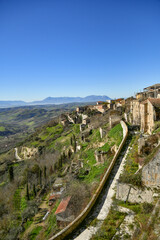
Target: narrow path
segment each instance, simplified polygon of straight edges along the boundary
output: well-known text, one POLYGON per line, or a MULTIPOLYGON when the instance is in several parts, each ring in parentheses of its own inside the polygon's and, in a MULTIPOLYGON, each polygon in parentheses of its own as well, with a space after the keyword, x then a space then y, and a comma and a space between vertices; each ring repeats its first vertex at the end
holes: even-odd
POLYGON ((105 185, 104 189, 100 195, 100 196, 97 203, 91 212, 87 217, 82 223, 78 229, 66 238, 64 239, 67 240, 74 240, 72 239, 81 240, 89 240, 92 236, 94 234, 97 232, 104 220, 107 216, 111 207, 113 201, 112 199, 115 193, 115 191, 116 183, 118 179, 124 168, 126 157, 130 148, 129 146, 129 142, 127 140, 125 149, 121 156, 118 158, 116 163, 112 171, 108 180, 105 185), (96 226, 89 226, 90 224, 94 219, 98 219, 96 226))

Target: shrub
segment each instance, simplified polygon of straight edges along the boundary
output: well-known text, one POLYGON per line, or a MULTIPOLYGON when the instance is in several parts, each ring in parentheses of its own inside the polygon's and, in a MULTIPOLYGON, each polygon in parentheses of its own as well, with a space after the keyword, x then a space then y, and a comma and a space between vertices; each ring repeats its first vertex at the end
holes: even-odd
POLYGON ((42 226, 36 226, 38 227, 34 228, 28 236, 29 238, 29 240, 33 240, 36 239, 37 234, 38 235, 42 228, 42 226))
POLYGON ((151 213, 152 211, 154 206, 153 205, 153 204, 145 202, 143 203, 142 204, 142 212, 145 214, 151 213))
POLYGON ((38 207, 35 201, 32 201, 28 203, 28 207, 26 208, 25 209, 22 214, 22 218, 23 220, 26 219, 27 220, 28 219, 32 219, 32 218, 38 211, 38 207))
POLYGON ((133 174, 131 175, 130 173, 126 172, 124 172, 123 175, 120 176, 120 182, 131 184, 132 184, 136 186, 141 187, 142 185, 142 183, 141 172, 136 173, 138 174, 133 174))
POLYGON ((78 215, 81 210, 84 206, 85 202, 86 203, 90 196, 90 191, 88 185, 84 183, 80 183, 77 181, 72 181, 68 187, 67 188, 66 195, 71 196, 71 200, 70 203, 72 207, 72 211, 75 216, 78 215))

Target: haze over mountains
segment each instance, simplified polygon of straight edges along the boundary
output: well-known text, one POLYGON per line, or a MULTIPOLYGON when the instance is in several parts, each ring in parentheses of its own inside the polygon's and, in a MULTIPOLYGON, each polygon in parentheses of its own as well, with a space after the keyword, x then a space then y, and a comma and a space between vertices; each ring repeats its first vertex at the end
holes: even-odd
POLYGON ((55 104, 61 104, 68 103, 81 102, 79 103, 88 102, 105 101, 111 98, 107 97, 109 96, 102 95, 104 96, 90 95, 91 96, 81 97, 50 97, 43 99, 45 100, 29 102, 21 101, 0 101, 0 108, 14 107, 21 106, 38 105, 55 104))

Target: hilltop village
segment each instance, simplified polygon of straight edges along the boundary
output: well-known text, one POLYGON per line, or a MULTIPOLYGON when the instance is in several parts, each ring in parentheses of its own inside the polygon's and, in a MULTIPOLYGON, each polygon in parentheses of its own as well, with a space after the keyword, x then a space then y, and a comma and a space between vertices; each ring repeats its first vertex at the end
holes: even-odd
POLYGON ((160 119, 160 84, 156 84, 149 87, 144 88, 144 91, 142 92, 137 93, 135 99, 134 97, 130 97, 126 99, 122 98, 117 99, 113 100, 108 100, 105 102, 99 101, 96 106, 92 106, 77 108, 77 112, 81 113, 86 110, 86 108, 91 110, 95 109, 100 112, 103 113, 107 112, 109 110, 115 110, 110 113, 110 118, 111 124, 117 120, 121 118, 120 117, 125 119, 125 121, 135 126, 139 126, 141 132, 151 134, 155 127, 155 126, 160 119))
POLYGON ((160 151, 159 147, 160 139, 160 83, 145 88, 134 97, 114 99, 103 102, 99 101, 94 105, 90 105, 78 107, 73 111, 63 113, 46 124, 38 128, 14 149, 0 155, 0 188, 4 194, 0 196, 0 211, 1 215, 0 226, 0 238, 9 240, 20 239, 62 239, 61 232, 70 226, 70 234, 75 227, 74 220, 81 219, 88 214, 91 205, 94 212, 94 204, 103 189, 108 186, 111 170, 113 170, 111 182, 115 180, 112 196, 108 201, 109 194, 105 196, 106 200, 105 216, 98 225, 98 216, 89 223, 96 230, 91 235, 90 239, 94 240, 101 239, 159 239, 160 233, 160 206, 159 199, 160 193, 159 189, 160 181, 160 151), (104 179, 106 185, 103 185, 104 179))

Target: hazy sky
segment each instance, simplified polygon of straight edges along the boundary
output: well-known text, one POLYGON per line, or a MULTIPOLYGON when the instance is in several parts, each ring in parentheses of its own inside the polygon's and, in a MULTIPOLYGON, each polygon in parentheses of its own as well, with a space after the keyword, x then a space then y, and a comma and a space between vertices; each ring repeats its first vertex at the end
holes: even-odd
POLYGON ((84 96, 94 94, 107 95, 113 98, 118 97, 126 97, 131 95, 149 85, 160 82, 160 0, 53 0, 0 0, 0 100, 15 100, 19 99, 28 101, 42 99, 49 96, 84 96))

